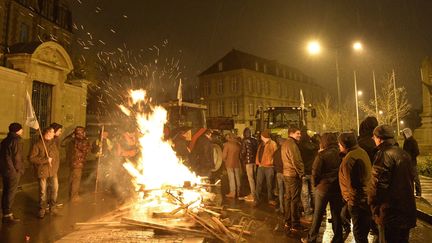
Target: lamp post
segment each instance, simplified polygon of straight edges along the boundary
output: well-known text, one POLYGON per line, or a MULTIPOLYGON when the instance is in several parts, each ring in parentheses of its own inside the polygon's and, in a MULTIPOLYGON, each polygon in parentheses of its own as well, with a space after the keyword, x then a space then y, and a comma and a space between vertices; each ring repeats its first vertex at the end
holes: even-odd
POLYGON ((354 82, 355 96, 356 114, 357 131, 357 135, 359 135, 359 128, 360 124, 359 117, 359 106, 358 97, 362 95, 362 91, 358 91, 357 86, 357 78, 356 71, 354 71, 354 82))
MULTIPOLYGON (((341 109, 341 96, 340 79, 339 58, 339 48, 334 49, 335 53, 335 57, 336 79, 337 90, 338 102, 338 111, 340 127, 341 131, 343 131, 343 121, 341 109)), ((310 55, 318 55, 321 51, 321 46, 319 42, 315 40, 314 41, 310 41, 307 46, 307 49, 310 55)), ((353 43, 352 47, 355 52, 358 52, 364 49, 362 45, 361 42, 357 41, 353 43)))

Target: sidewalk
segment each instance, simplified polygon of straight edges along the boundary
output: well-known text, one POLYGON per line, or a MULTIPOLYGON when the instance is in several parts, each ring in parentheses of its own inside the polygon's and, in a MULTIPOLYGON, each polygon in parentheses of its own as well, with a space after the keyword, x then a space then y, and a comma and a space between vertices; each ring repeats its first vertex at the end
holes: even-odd
POLYGON ((417 217, 429 223, 430 224, 432 224, 432 178, 420 175, 420 181, 422 189, 422 197, 420 198, 416 198, 417 212, 417 217))

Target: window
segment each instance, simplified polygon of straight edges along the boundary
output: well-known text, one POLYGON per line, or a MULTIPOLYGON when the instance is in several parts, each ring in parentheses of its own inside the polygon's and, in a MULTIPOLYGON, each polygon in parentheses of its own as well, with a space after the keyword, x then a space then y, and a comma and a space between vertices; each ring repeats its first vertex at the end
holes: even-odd
POLYGON ((253 103, 249 103, 249 114, 250 116, 254 116, 255 115, 254 104, 253 103))
POLYGON ((211 116, 211 104, 210 100, 207 104, 206 116, 209 117, 211 116))
POLYGON ((232 115, 238 115, 238 102, 237 100, 233 100, 231 103, 231 111, 232 115))
POLYGON ((223 80, 218 80, 217 87, 217 93, 219 94, 223 94, 224 90, 223 84, 223 80))
POLYGON ((283 78, 286 78, 286 71, 287 70, 283 69, 283 78))
POLYGON ((258 84, 257 88, 258 94, 261 94, 262 92, 263 84, 262 86, 262 81, 261 80, 257 80, 257 84, 258 84))
POLYGON ((283 86, 281 82, 279 82, 279 97, 283 96, 283 92, 284 94, 283 90, 284 92, 283 87, 283 86))
POLYGON ((205 81, 204 86, 206 96, 210 95, 211 93, 211 81, 209 80, 210 81, 205 81))
POLYGON ((253 92, 254 91, 253 87, 253 83, 252 78, 248 78, 248 88, 249 92, 253 92))
POLYGON ((231 81, 231 91, 233 92, 237 92, 238 88, 237 79, 236 77, 233 77, 231 81))
POLYGON ((263 65, 264 73, 267 73, 267 65, 265 64, 263 65))
POLYGON ((220 116, 224 116, 224 102, 220 100, 219 102, 218 100, 218 114, 216 115, 220 116))
MULTIPOLYGON (((31 93, 32 98, 32 102, 36 116, 38 120, 40 127, 47 127, 51 122, 52 89, 52 85, 37 81, 33 81, 32 94, 31 93)), ((30 138, 37 138, 37 136, 33 136, 36 134, 36 130, 32 129, 30 131, 30 138)), ((36 142, 35 140, 31 142, 36 142)))
POLYGON ((21 23, 20 30, 19 42, 22 43, 28 42, 29 30, 29 26, 27 24, 23 23, 21 23))
POLYGON ((259 71, 259 66, 258 62, 255 62, 255 70, 258 71, 259 71))
POLYGON ((279 69, 280 68, 276 67, 276 76, 279 76, 279 69))
POLYGON ((218 71, 223 71, 223 64, 224 63, 220 62, 218 64, 218 71))

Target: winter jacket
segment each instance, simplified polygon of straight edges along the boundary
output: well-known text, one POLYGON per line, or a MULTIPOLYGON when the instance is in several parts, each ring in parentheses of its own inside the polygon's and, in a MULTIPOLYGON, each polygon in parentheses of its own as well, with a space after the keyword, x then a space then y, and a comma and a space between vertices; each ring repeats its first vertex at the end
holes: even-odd
POLYGON ((414 174, 412 169, 410 155, 395 145, 393 138, 385 141, 377 147, 378 149, 374 162, 372 173, 371 189, 368 195, 368 201, 371 206, 374 219, 378 224, 393 227, 405 228, 406 229, 415 227, 416 223, 416 203, 415 205, 413 182, 414 174))
POLYGON ((318 153, 313 163, 312 172, 312 178, 313 184, 317 190, 324 193, 328 192, 333 193, 340 193, 340 189, 338 177, 338 173, 341 162, 341 159, 339 155, 339 149, 337 145, 332 145, 318 153))
POLYGON ((20 174, 24 174, 24 167, 22 155, 23 146, 22 144, 21 137, 15 133, 8 133, 7 137, 1 141, 0 158, 0 169, 2 176, 12 178, 20 174))
POLYGON ((342 195, 343 199, 350 205, 364 206, 367 202, 367 191, 370 183, 371 175, 371 163, 369 159, 368 155, 365 150, 364 150, 357 145, 351 148, 343 159, 340 166, 339 173, 339 182, 342 195))
POLYGON ((228 139, 228 140, 225 144, 224 142, 223 151, 223 160, 225 163, 225 167, 228 168, 240 168, 240 149, 241 149, 240 145, 236 140, 232 139, 228 139))
POLYGON ((35 173, 37 178, 46 178, 56 176, 59 168, 60 159, 59 156, 59 151, 57 145, 54 140, 45 140, 45 143, 49 158, 52 158, 51 166, 49 165, 48 158, 45 151, 41 138, 38 142, 33 145, 29 157, 29 161, 34 165, 35 173))
POLYGON ((417 141, 416 141, 412 136, 406 139, 405 140, 403 146, 403 150, 407 152, 411 157, 413 167, 417 165, 417 157, 419 154, 419 149, 417 141))
POLYGON ((262 142, 258 147, 257 153, 256 160, 255 159, 257 165, 263 167, 273 167, 273 155, 277 148, 276 144, 273 140, 269 139, 266 143, 262 142))
POLYGON ((67 150, 66 152, 68 161, 71 169, 81 169, 83 168, 86 161, 86 158, 87 154, 90 150, 90 145, 87 138, 82 139, 76 138, 72 138, 74 139, 71 139, 68 145, 67 150))
POLYGON ((195 171, 198 175, 203 176, 209 175, 214 168, 213 149, 213 145, 211 141, 207 136, 203 135, 197 139, 197 140, 191 154, 192 164, 192 166, 195 171))
POLYGON ((240 156, 241 160, 243 164, 248 164, 255 163, 256 161, 256 155, 257 151, 258 143, 255 138, 249 137, 245 137, 242 141, 240 156))
POLYGON ((371 162, 373 162, 376 150, 375 149, 376 146, 375 143, 372 138, 372 135, 368 135, 364 136, 359 136, 358 141, 358 145, 367 152, 368 155, 371 162))
POLYGON ((283 163, 281 153, 281 146, 278 146, 278 147, 274 154, 273 159, 275 171, 278 173, 283 173, 283 163))
POLYGON ((283 163, 283 175, 289 177, 300 177, 300 178, 304 176, 304 166, 300 152, 300 151, 296 142, 293 138, 289 137, 282 145, 281 150, 281 155, 283 163))
POLYGON ((309 136, 308 137, 300 141, 299 145, 298 145, 302 159, 304 166, 304 171, 305 175, 311 175, 312 173, 312 165, 317 154, 318 148, 315 144, 311 142, 309 136))

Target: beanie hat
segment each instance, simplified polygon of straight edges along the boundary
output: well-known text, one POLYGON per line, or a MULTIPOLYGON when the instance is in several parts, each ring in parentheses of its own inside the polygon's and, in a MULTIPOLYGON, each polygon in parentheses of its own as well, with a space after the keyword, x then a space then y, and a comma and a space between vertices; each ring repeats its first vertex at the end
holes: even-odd
POLYGON ((388 125, 382 125, 378 126, 374 129, 373 134, 377 137, 383 139, 394 138, 394 131, 392 127, 388 125))
POLYGON ((266 130, 264 130, 261 134, 262 137, 266 138, 270 138, 270 132, 267 128, 266 130))
POLYGON ((61 124, 57 123, 53 122, 55 123, 53 123, 49 126, 54 129, 54 132, 57 132, 58 130, 63 128, 63 126, 61 124))
POLYGON ((15 133, 22 129, 22 125, 18 123, 11 123, 9 126, 9 132, 15 133))
POLYGON ((356 135, 352 132, 344 132, 340 134, 338 138, 338 141, 344 148, 349 149, 357 145, 358 144, 357 142, 356 135))

